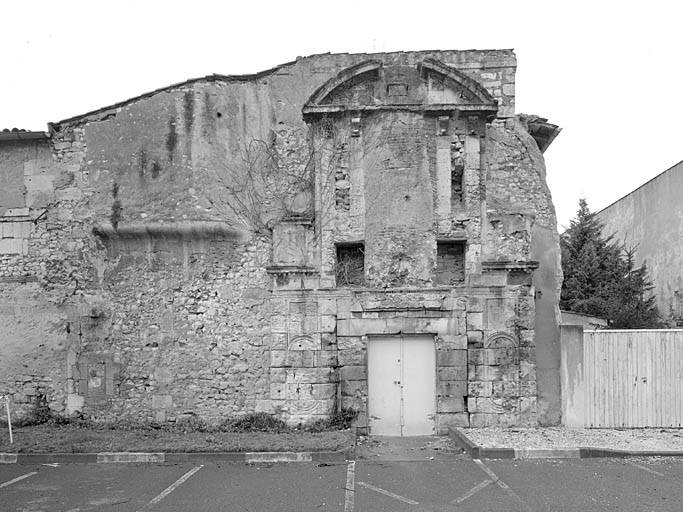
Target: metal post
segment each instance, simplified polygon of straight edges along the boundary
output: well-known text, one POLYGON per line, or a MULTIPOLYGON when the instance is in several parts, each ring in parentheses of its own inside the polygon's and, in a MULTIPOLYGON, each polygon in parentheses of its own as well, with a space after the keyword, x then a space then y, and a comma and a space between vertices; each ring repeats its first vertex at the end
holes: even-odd
POLYGON ((9 396, 6 395, 5 398, 6 408, 8 427, 9 430, 10 444, 13 444, 13 435, 11 421, 10 413, 9 396))

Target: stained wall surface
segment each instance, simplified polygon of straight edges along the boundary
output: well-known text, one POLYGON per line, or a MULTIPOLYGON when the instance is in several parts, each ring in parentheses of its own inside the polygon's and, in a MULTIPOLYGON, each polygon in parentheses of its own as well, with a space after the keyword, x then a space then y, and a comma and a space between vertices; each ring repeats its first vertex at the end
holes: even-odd
POLYGON ((267 411, 294 423, 326 417, 345 406, 357 410, 359 428, 367 428, 367 339, 374 334, 429 334, 435 338, 437 351, 436 429, 442 432, 449 426, 557 423, 559 407, 556 370, 559 267, 555 218, 540 152, 523 123, 514 116, 514 54, 502 50, 319 55, 301 59, 253 76, 198 79, 51 125, 49 139, 35 155, 0 143, 2 172, 10 177, 15 202, 20 188, 32 189, 26 169, 40 169, 42 189, 16 211, 0 247, 2 391, 12 395, 19 416, 43 396, 58 415, 80 411, 101 421, 129 418, 174 422, 195 415, 213 423, 250 412, 267 411), (360 286, 339 286, 336 280, 337 244, 364 243, 364 280, 360 286), (436 282, 437 243, 463 243, 457 271, 462 278, 445 286, 436 282), (349 71, 370 61, 372 71, 347 80, 349 71), (43 314, 28 322, 33 310, 43 314))

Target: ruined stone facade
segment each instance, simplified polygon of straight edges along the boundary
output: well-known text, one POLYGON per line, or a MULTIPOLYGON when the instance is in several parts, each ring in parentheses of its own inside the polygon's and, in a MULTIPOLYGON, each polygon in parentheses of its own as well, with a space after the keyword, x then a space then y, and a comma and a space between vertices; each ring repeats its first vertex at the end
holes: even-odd
POLYGON ((427 336, 433 343, 435 367, 424 370, 436 380, 430 428, 443 433, 448 426, 521 425, 559 422, 558 292, 561 280, 556 222, 541 153, 549 124, 514 115, 515 58, 511 50, 314 55, 253 76, 200 78, 54 124, 44 138, 0 140, 0 176, 12 185, 0 194, 1 391, 10 393, 20 415, 42 393, 57 413, 80 411, 101 421, 128 418, 168 422, 192 413, 211 422, 255 411, 271 412, 294 424, 324 417, 342 408, 354 408, 359 428, 373 430, 373 400, 368 380, 368 346, 382 336, 427 336))

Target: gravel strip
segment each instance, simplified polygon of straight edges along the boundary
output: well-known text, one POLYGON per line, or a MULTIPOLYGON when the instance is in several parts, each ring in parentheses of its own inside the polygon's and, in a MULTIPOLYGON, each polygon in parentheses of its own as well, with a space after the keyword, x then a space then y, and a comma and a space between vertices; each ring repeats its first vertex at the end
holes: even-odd
POLYGON ((614 449, 621 450, 683 451, 683 429, 644 428, 640 429, 597 429, 556 427, 534 428, 494 428, 462 428, 462 432, 471 440, 482 447, 493 448, 538 449, 552 449, 586 447, 614 449))

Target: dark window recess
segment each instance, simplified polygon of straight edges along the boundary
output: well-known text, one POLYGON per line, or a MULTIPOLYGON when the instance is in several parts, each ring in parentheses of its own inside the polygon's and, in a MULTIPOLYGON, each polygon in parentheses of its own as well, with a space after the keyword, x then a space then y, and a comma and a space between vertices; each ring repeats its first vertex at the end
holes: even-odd
POLYGON ((454 242, 448 241, 446 242, 437 242, 437 261, 435 281, 438 284, 449 285, 462 283, 465 278, 465 242, 454 242))
POLYGON ((361 119, 358 115, 358 117, 352 117, 351 120, 351 136, 354 137, 360 137, 361 133, 361 119))
POLYGON ((441 136, 445 136, 449 134, 449 130, 450 118, 449 116, 439 116, 438 119, 438 135, 441 136))
POLYGON ((364 243, 354 243, 352 244, 340 244, 336 246, 336 264, 335 273, 337 286, 362 286, 364 283, 364 243))
POLYGON ((462 202, 463 194, 464 168, 463 149, 461 143, 453 143, 451 146, 451 196, 452 206, 456 206, 462 202))

